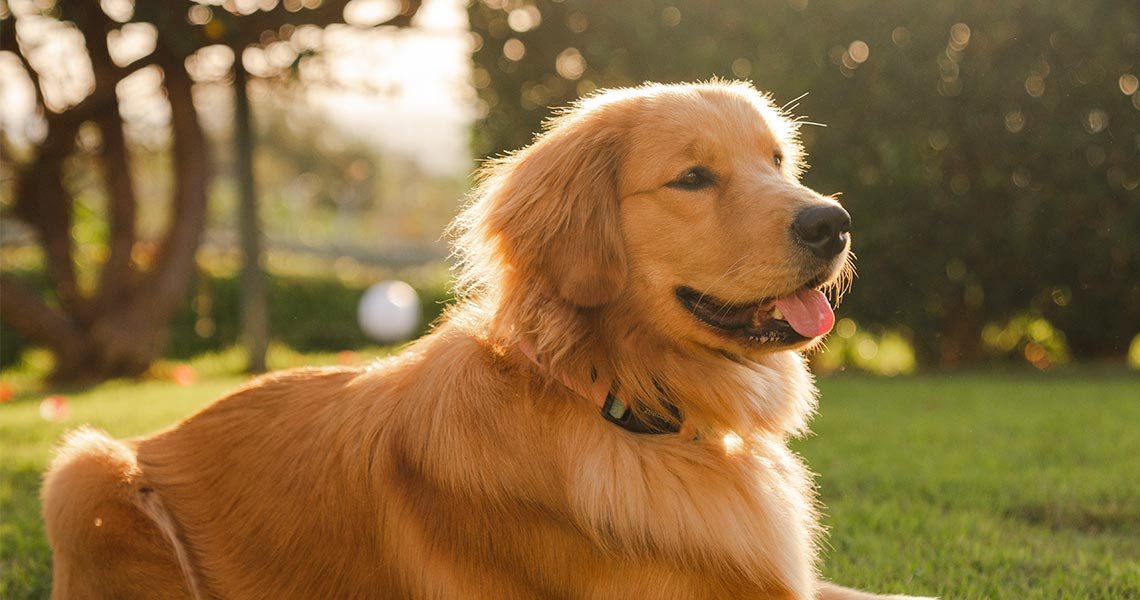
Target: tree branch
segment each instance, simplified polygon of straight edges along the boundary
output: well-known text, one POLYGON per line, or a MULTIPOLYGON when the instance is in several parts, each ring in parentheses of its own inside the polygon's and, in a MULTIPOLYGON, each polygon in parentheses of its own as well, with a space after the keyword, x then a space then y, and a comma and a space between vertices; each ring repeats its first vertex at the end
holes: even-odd
POLYGON ((19 44, 15 28, 15 17, 11 14, 0 22, 0 50, 12 52, 18 59, 25 70, 33 86, 37 107, 42 111, 46 111, 46 105, 38 73, 32 66, 22 50, 19 44))
MULTIPOLYGON (((82 293, 78 285, 73 258, 74 247, 71 235, 73 200, 63 184, 63 164, 73 150, 75 138, 81 123, 91 117, 104 122, 109 107, 118 119, 117 101, 114 88, 123 75, 111 59, 107 45, 107 31, 115 25, 96 4, 73 5, 75 22, 85 39, 95 78, 95 89, 90 96, 63 113, 44 113, 48 124, 48 134, 35 159, 20 175, 17 185, 16 214, 36 229, 46 255, 48 271, 54 282, 59 299, 66 311, 83 323, 90 322, 92 304, 82 293)), ((130 172, 125 170, 113 177, 128 177, 130 172)), ((116 140, 112 131, 112 144, 116 140)))
POLYGON ((132 186, 129 153, 124 136, 122 119, 115 88, 122 79, 148 62, 145 58, 137 60, 126 68, 118 67, 111 56, 108 45, 108 34, 118 26, 97 5, 89 4, 76 11, 77 23, 84 38, 96 82, 96 88, 92 96, 98 99, 99 110, 93 115, 102 133, 102 153, 104 177, 109 198, 110 241, 108 258, 103 266, 94 298, 94 310, 101 311, 113 307, 115 302, 129 290, 132 283, 131 253, 135 240, 136 200, 132 186))
POLYGON ((0 311, 5 321, 22 336, 37 343, 53 348, 64 345, 77 343, 79 334, 72 322, 48 305, 39 294, 10 277, 0 273, 0 311))
MULTIPOLYGON (((188 55, 199 48, 213 44, 223 44, 240 48, 261 43, 263 32, 278 31, 285 25, 303 24, 324 27, 335 24, 345 24, 344 9, 350 0, 326 0, 316 7, 292 12, 287 9, 284 2, 279 2, 272 9, 262 10, 246 15, 233 14, 219 7, 214 7, 214 18, 206 25, 189 25, 183 18, 171 18, 180 11, 172 11, 162 3, 136 3, 134 21, 151 23, 160 30, 159 38, 182 40, 182 48, 170 48, 178 53, 188 55)), ((400 0, 400 11, 382 26, 408 27, 421 5, 421 0, 400 0)))
POLYGON ((210 176, 206 140, 193 104, 191 78, 185 68, 184 57, 162 43, 162 37, 154 55, 156 63, 164 72, 164 84, 171 107, 172 153, 175 181, 169 224, 152 265, 138 280, 126 302, 118 303, 93 326, 90 334, 100 340, 98 350, 100 363, 121 372, 136 372, 146 368, 146 364, 161 348, 165 325, 184 297, 194 267, 196 251, 205 227, 206 215, 206 187, 210 176))
MULTIPOLYGON (((323 27, 335 24, 344 24, 344 9, 350 0, 326 0, 315 8, 291 12, 285 8, 285 2, 278 3, 274 8, 267 11, 258 11, 248 15, 231 15, 235 26, 227 29, 225 42, 229 45, 242 47, 259 43, 263 32, 270 31, 277 31, 284 25, 301 23, 323 27)), ((420 0, 401 0, 398 14, 382 25, 402 27, 410 26, 412 19, 420 7, 420 0)))
POLYGON ((130 291, 134 277, 131 255, 136 239, 136 225, 137 201, 133 190, 128 149, 124 136, 122 119, 119 110, 117 98, 113 98, 109 109, 105 111, 99 120, 102 136, 102 155, 104 176, 109 196, 109 220, 110 236, 108 257, 102 268, 94 301, 97 312, 111 308, 130 291))
POLYGON ((205 227, 206 213, 206 185, 209 179, 209 165, 206 152, 207 143, 193 104, 191 79, 183 59, 161 45, 156 51, 157 62, 164 72, 164 83, 171 106, 172 150, 175 175, 175 185, 170 225, 162 240, 157 256, 134 297, 129 309, 165 320, 181 300, 193 269, 196 250, 205 227))
POLYGON ((59 300, 68 312, 77 316, 87 314, 86 303, 79 290, 72 258, 71 217, 72 199, 63 185, 63 162, 71 152, 79 124, 76 120, 52 126, 50 122, 53 115, 49 114, 49 129, 47 137, 35 159, 20 173, 15 186, 15 215, 35 229, 45 253, 48 272, 54 283, 59 300))

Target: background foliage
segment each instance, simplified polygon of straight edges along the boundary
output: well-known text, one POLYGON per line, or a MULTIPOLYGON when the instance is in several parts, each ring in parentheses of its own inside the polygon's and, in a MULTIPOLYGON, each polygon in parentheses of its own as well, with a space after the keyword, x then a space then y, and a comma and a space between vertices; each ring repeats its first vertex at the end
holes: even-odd
POLYGON ((1073 3, 1014 0, 940 2, 861 0, 791 0, 787 2, 642 0, 618 3, 596 0, 522 2, 495 0, 473 3, 469 10, 475 47, 473 80, 481 98, 475 140, 477 155, 492 155, 525 145, 551 111, 596 88, 635 85, 646 80, 673 82, 721 76, 749 79, 783 105, 805 93, 794 112, 828 125, 802 128, 812 167, 804 182, 823 193, 840 192, 854 219, 860 277, 843 310, 865 327, 899 329, 916 345, 920 359, 951 365, 977 361, 989 353, 1017 352, 1043 368, 1050 359, 1049 344, 1067 346, 1076 358, 1120 357, 1140 328, 1140 124, 1140 3, 1118 0, 1073 3), (1016 320, 1042 320, 1056 334, 1042 343, 1026 335, 1008 344, 982 331, 1017 329, 1016 320))
MULTIPOLYGON (((277 275, 270 275, 268 283, 269 312, 272 323, 276 325, 274 340, 298 352, 331 352, 365 347, 375 343, 364 335, 357 323, 357 306, 368 285, 362 281, 352 281, 312 275, 277 275)), ((232 347, 239 342, 239 283, 234 273, 216 275, 202 270, 194 276, 190 300, 176 312, 171 322, 164 355, 171 359, 187 359, 206 353, 218 352, 232 347)), ((422 322, 414 337, 424 334, 429 324, 439 316, 451 298, 444 281, 437 277, 412 278, 420 298, 422 322)), ((17 333, 6 326, 0 324, 0 368, 17 364, 27 343, 17 333)), ((24 272, 20 278, 34 288, 47 287, 43 272, 24 272)))

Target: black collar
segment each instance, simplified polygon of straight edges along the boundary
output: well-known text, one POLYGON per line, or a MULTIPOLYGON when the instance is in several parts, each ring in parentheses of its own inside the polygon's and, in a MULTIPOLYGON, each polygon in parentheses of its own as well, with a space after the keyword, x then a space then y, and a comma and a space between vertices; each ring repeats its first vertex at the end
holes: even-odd
POLYGON ((665 407, 670 413, 672 418, 666 417, 646 407, 641 418, 631 409, 611 392, 607 396, 601 411, 602 416, 607 420, 633 433, 644 434, 675 434, 680 432, 680 424, 683 420, 679 409, 671 403, 664 402, 665 407))
MULTIPOLYGON (((615 384, 612 379, 599 380, 600 375, 597 369, 591 368, 589 375, 591 386, 585 388, 574 381, 555 376, 564 386, 601 407, 601 414, 603 418, 632 433, 645 434, 672 434, 681 433, 683 418, 680 410, 672 403, 665 399, 666 395, 658 384, 657 388, 662 397, 662 404, 671 417, 664 416, 646 407, 639 416, 614 394, 615 384)), ((537 367, 545 369, 538 358, 533 341, 527 338, 518 341, 519 350, 537 367)))

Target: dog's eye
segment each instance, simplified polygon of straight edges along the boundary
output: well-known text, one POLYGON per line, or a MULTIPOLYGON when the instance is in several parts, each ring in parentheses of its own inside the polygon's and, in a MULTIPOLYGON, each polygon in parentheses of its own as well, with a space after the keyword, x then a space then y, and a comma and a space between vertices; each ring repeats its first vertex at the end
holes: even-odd
POLYGON ((708 187, 714 183, 714 177, 712 173, 703 167, 695 167, 685 172, 681 177, 668 184, 669 187, 685 190, 698 190, 708 187))
POLYGON ((774 165, 778 168, 782 166, 783 160, 783 156, 781 152, 777 152, 773 154, 773 161, 774 165))

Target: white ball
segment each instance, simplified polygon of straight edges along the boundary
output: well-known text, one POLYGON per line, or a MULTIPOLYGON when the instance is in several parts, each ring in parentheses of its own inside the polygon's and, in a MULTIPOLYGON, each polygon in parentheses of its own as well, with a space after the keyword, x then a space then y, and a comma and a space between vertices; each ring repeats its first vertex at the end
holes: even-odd
POLYGON ((370 287, 361 298, 358 308, 358 322, 363 332, 371 338, 382 343, 389 343, 408 339, 415 331, 421 320, 421 304, 416 291, 408 284, 402 281, 389 280, 378 283, 370 287))

